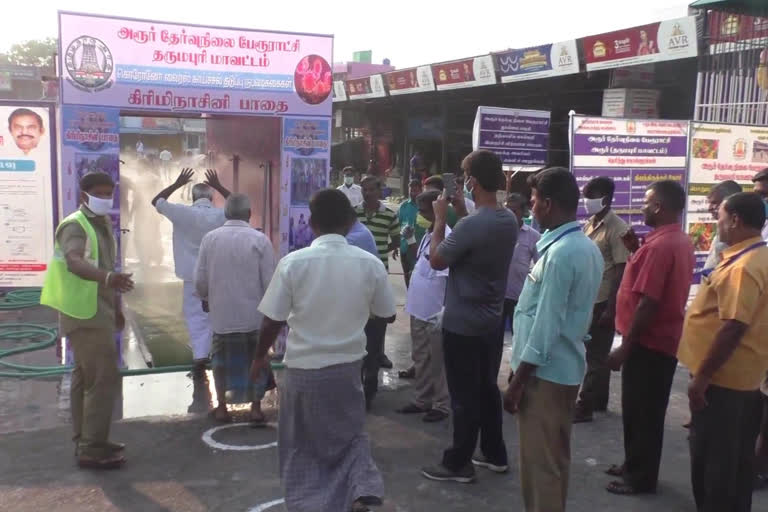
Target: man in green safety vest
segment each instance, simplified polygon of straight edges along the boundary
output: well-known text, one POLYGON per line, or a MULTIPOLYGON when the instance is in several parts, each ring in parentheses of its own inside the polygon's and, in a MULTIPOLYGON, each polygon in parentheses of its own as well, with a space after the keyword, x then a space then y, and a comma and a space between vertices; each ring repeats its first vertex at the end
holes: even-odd
POLYGON ((114 271, 116 259, 116 244, 109 215, 113 205, 114 182, 109 175, 101 172, 90 172, 80 179, 81 205, 77 211, 63 220, 57 228, 54 257, 48 268, 41 297, 41 303, 60 311, 60 335, 66 337, 75 354, 71 385, 71 409, 77 460, 79 467, 108 469, 121 467, 125 463, 124 444, 109 442, 112 411, 120 386, 120 377, 117 365, 118 356, 114 339, 115 330, 122 330, 125 323, 117 295, 134 289, 131 275, 114 271))

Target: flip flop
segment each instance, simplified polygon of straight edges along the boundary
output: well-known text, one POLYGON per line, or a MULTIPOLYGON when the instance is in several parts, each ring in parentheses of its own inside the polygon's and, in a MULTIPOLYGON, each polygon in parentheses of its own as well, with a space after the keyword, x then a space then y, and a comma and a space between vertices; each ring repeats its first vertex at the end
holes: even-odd
POLYGON ((616 477, 621 477, 623 476, 625 472, 624 465, 611 465, 606 471, 605 469, 605 474, 616 477))
POLYGON ((266 427, 268 423, 266 419, 263 415, 259 418, 250 417, 249 422, 249 427, 252 428, 262 428, 266 427))
POLYGON ((208 416, 217 422, 226 424, 228 423, 232 423, 232 418, 228 411, 226 417, 220 417, 218 414, 218 408, 212 410, 208 412, 208 416))
POLYGON ((113 456, 100 459, 80 455, 78 458, 77 463, 80 468, 85 469, 90 469, 105 470, 118 469, 126 463, 125 457, 118 455, 113 455, 113 456))
POLYGON ((358 500, 353 503, 351 508, 351 512, 370 512, 370 508, 368 507, 360 501, 358 500))
POLYGON ((627 496, 632 495, 652 493, 653 491, 649 490, 647 491, 641 490, 625 482, 621 481, 613 481, 606 486, 606 491, 613 494, 627 496))
POLYGON ((414 404, 409 404, 395 411, 400 414, 420 414, 429 412, 432 409, 424 408, 420 407, 414 404))

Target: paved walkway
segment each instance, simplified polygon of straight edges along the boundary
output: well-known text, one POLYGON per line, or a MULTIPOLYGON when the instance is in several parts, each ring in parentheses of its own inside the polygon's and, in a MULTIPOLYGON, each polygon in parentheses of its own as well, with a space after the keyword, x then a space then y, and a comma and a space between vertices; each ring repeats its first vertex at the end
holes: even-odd
MULTIPOLYGON (((215 426, 203 413, 210 405, 210 388, 194 389, 190 380, 182 374, 123 379, 123 399, 117 408, 125 419, 114 425, 114 439, 128 443, 128 464, 123 470, 101 473, 76 469, 67 417, 67 379, 40 381, 0 381, 0 510, 18 512, 53 510, 57 512, 120 511, 124 512, 281 511, 280 503, 261 508, 281 498, 275 447, 275 427, 259 430, 236 426, 212 433, 212 445, 203 441, 204 433, 215 426), (220 449, 226 447, 259 446, 249 450, 220 449)), ((479 481, 473 485, 442 484, 424 480, 419 474, 419 467, 437 462, 450 439, 450 423, 424 424, 419 417, 397 415, 393 411, 409 399, 410 384, 398 380, 394 372, 383 372, 383 388, 367 421, 375 458, 384 475, 387 493, 384 512, 468 511, 505 512, 523 510, 517 468, 518 437, 515 419, 505 414, 504 430, 513 470, 505 476, 479 471, 479 481)), ((678 369, 669 408, 659 494, 641 497, 616 497, 602 490, 609 479, 602 471, 610 464, 622 462, 621 419, 618 415, 620 383, 617 375, 613 376, 610 410, 593 423, 574 426, 569 510, 579 512, 617 511, 632 512, 695 512, 689 481, 689 459, 683 423, 687 420, 686 371, 678 369)), ((403 314, 387 333, 387 351, 399 369, 408 365, 410 341, 407 320, 403 314)), ((55 353, 25 356, 30 364, 51 364, 55 359, 55 353)), ((753 511, 768 510, 768 492, 756 493, 753 511)), ((391 277, 401 303, 405 293, 401 275, 391 277)), ((22 318, 0 317, 0 322, 24 321, 39 313, 26 312, 22 318)), ((274 418, 275 397, 271 397, 267 412, 274 418)), ((508 370, 505 362, 498 380, 503 384, 508 370)))

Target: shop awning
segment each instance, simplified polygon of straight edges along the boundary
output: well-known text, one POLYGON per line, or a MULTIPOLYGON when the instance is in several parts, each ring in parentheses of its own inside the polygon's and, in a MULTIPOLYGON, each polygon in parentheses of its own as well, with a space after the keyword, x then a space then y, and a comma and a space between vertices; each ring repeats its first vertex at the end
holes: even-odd
POLYGON ((757 16, 768 14, 768 3, 764 0, 697 0, 690 5, 690 8, 719 10, 757 16))

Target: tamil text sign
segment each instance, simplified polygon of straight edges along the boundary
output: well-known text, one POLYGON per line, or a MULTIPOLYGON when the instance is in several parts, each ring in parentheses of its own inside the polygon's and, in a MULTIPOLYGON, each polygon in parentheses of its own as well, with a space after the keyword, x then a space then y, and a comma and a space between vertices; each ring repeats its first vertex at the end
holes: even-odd
POLYGON ((305 114, 330 115, 332 96, 332 37, 324 36, 192 26, 159 22, 102 17, 71 13, 59 13, 61 73, 63 77, 62 102, 66 104, 111 106, 131 109, 188 112, 238 113, 257 115, 305 114))
POLYGON ((550 112, 543 111, 487 107, 480 106, 477 111, 473 133, 473 148, 490 150, 497 154, 505 166, 532 166, 541 167, 547 163, 549 139, 550 112))

